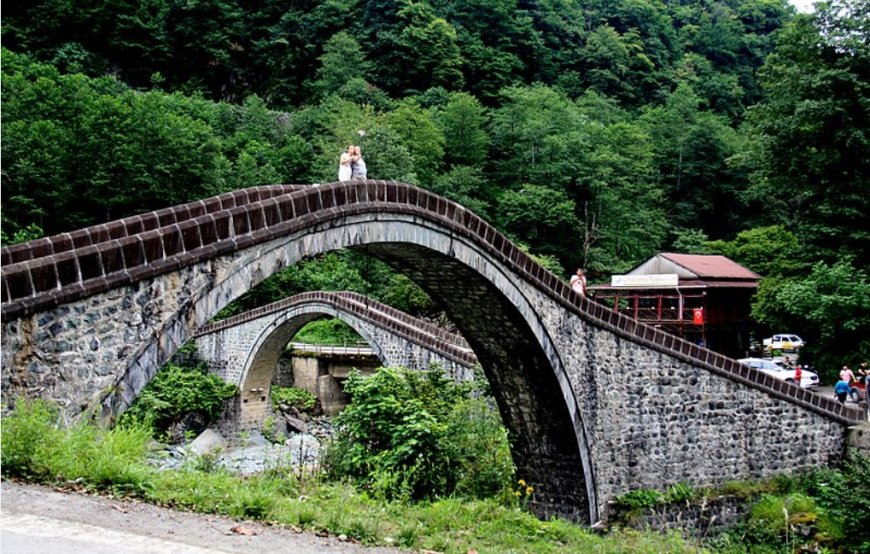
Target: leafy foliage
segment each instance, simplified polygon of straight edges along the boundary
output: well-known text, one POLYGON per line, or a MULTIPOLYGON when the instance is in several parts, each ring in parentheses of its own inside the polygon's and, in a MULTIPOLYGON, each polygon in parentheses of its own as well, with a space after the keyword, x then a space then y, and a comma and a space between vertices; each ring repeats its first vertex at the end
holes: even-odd
POLYGON ((820 262, 814 265, 808 276, 764 280, 759 289, 756 302, 753 306, 753 314, 761 322, 780 329, 801 328, 802 336, 808 343, 801 353, 822 369, 823 376, 832 379, 843 362, 855 364, 870 357, 870 342, 865 332, 870 324, 870 279, 865 271, 855 267, 849 261, 841 261, 831 266, 820 262))
POLYGON ((84 481, 86 487, 101 490, 110 490, 118 494, 144 494, 151 488, 147 478, 149 471, 142 463, 151 440, 150 430, 143 426, 117 426, 110 430, 101 429, 86 421, 79 421, 67 429, 63 428, 59 419, 57 407, 42 400, 17 399, 14 410, 2 420, 2 471, 5 476, 23 477, 41 482, 53 482, 79 479, 84 481))
POLYGON ((866 6, 857 0, 835 0, 820 6, 816 17, 801 16, 785 26, 774 52, 761 71, 761 82, 767 94, 765 100, 749 110, 749 132, 752 139, 744 159, 752 171, 751 197, 767 203, 770 214, 795 233, 802 245, 805 259, 830 261, 852 257, 858 267, 866 267, 870 261, 870 237, 866 220, 870 207, 866 189, 870 173, 870 164, 866 152, 870 146, 870 81, 867 70, 870 66, 866 6))
POLYGON ((300 409, 304 411, 309 411, 313 409, 317 400, 316 396, 306 390, 294 387, 286 387, 272 386, 270 389, 271 401, 273 409, 280 404, 286 404, 300 409))
POLYGON ((355 373, 346 381, 345 390, 351 397, 351 404, 336 418, 337 435, 327 454, 325 463, 328 473, 335 477, 347 477, 381 497, 412 499, 430 498, 457 493, 477 497, 493 495, 508 486, 513 468, 510 461, 505 432, 492 408, 471 400, 469 386, 459 386, 443 376, 441 368, 434 364, 425 374, 397 368, 382 368, 373 376, 363 377, 355 373))
POLYGON ((168 364, 161 368, 121 418, 122 423, 129 422, 143 422, 152 425, 156 434, 162 433, 188 413, 202 413, 210 422, 219 415, 227 400, 238 394, 238 388, 221 380, 218 376, 208 373, 203 365, 194 368, 168 364))
POLYGON ((870 521, 870 483, 866 480, 870 472, 870 458, 857 453, 853 453, 844 460, 839 469, 820 468, 812 471, 803 479, 799 481, 799 488, 816 500, 833 521, 827 531, 831 532, 839 531, 843 534, 837 536, 845 547, 859 553, 870 553, 870 541, 865 532, 870 521))
POLYGON ((2 449, 0 453, 3 474, 34 478, 44 477, 47 472, 41 465, 40 457, 44 449, 54 441, 54 429, 59 420, 59 409, 43 400, 27 401, 16 399, 16 408, 9 416, 4 418, 4 423, 0 431, 2 435, 2 449))
POLYGON ((341 320, 336 318, 326 318, 313 321, 302 328, 292 340, 312 344, 337 345, 359 344, 363 339, 348 325, 341 320))

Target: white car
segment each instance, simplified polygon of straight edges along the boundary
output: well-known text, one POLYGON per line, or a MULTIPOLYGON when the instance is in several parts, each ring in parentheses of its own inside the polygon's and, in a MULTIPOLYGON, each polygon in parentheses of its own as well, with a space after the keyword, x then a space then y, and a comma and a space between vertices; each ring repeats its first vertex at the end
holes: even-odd
POLYGON ((763 345, 767 351, 777 350, 784 351, 798 351, 806 344, 799 336, 792 334, 776 334, 769 338, 763 340, 763 345))
MULTIPOLYGON (((787 369, 769 360, 758 358, 743 358, 736 361, 751 368, 756 369, 784 381, 794 382, 795 369, 787 369)), ((815 372, 803 369, 801 373, 801 379, 800 386, 804 388, 813 388, 818 387, 820 383, 818 376, 815 372)))

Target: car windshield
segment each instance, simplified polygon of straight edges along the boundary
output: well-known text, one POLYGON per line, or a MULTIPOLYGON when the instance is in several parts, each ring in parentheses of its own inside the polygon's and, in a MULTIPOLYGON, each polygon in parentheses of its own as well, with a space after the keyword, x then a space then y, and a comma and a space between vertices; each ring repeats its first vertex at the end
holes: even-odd
POLYGON ((755 359, 745 359, 743 360, 738 360, 743 364, 756 369, 773 370, 779 371, 784 369, 772 362, 767 360, 755 359))

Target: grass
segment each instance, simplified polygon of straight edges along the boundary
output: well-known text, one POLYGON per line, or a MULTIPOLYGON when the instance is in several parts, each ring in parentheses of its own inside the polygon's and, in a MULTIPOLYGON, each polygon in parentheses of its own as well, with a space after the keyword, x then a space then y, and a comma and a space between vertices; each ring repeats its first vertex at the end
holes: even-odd
POLYGON ((365 544, 395 545, 410 549, 466 554, 471 548, 481 553, 635 553, 698 552, 698 547, 673 534, 620 531, 606 536, 596 535, 582 527, 561 520, 541 521, 517 505, 503 505, 494 500, 470 501, 454 498, 416 503, 378 501, 346 484, 325 482, 313 475, 302 476, 290 468, 276 468, 259 475, 244 478, 221 471, 202 471, 194 464, 179 470, 160 471, 148 463, 151 447, 150 430, 133 424, 106 430, 84 422, 67 429, 60 428, 56 411, 42 401, 20 402, 2 424, 2 470, 4 475, 47 484, 62 484, 74 480, 85 489, 138 498, 172 508, 251 519, 351 537, 365 544))

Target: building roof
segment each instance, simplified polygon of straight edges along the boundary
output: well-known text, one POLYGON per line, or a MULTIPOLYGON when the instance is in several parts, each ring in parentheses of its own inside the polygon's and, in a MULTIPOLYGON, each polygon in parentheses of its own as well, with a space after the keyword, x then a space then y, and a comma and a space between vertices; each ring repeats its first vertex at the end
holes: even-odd
POLYGON ((698 289, 721 288, 756 288, 761 276, 728 258, 720 255, 704 255, 669 253, 660 253, 637 266, 626 274, 631 276, 676 275, 678 283, 666 285, 653 282, 628 286, 616 286, 605 284, 588 287, 595 290, 642 290, 665 289, 677 287, 681 289, 693 288, 698 289))
POLYGON ((720 255, 704 255, 669 253, 660 253, 658 255, 686 269, 700 278, 729 279, 749 279, 756 280, 761 278, 761 276, 728 258, 720 255))

